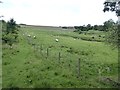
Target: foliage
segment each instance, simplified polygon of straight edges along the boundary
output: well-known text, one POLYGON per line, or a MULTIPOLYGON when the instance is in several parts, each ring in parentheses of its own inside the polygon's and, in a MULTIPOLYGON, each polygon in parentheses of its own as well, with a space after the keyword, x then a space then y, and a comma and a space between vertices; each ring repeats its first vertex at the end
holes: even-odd
MULTIPOLYGON (((110 44, 111 44, 118 47, 119 49, 120 45, 120 42, 119 44, 120 38, 120 33, 119 28, 120 30, 120 24, 119 26, 120 23, 118 23, 119 21, 118 19, 118 22, 116 24, 118 25, 116 26, 114 22, 112 20, 108 20, 110 21, 104 23, 104 29, 107 31, 109 31, 109 33, 106 39, 108 39, 106 41, 110 44)), ((120 14, 120 7, 119 9, 120 5, 120 0, 112 1, 108 1, 110 0, 104 2, 104 9, 103 10, 104 12, 109 11, 116 12, 116 14, 119 18, 120 14)))
POLYGON ((64 27, 61 28, 66 29, 68 28, 64 26, 64 27))
POLYGON ((108 31, 108 29, 112 27, 113 25, 114 27, 115 22, 111 19, 109 20, 104 22, 103 25, 95 25, 91 26, 91 24, 89 24, 85 26, 86 25, 80 26, 74 26, 75 30, 76 28, 75 32, 84 31, 94 30, 103 31, 108 31))
POLYGON ((120 1, 119 0, 115 1, 112 1, 112 2, 108 0, 109 1, 104 2, 104 9, 103 10, 104 12, 109 11, 116 12, 116 15, 119 16, 120 16, 120 9, 117 7, 120 5, 120 1))
POLYGON ((94 25, 93 28, 94 30, 103 31, 105 30, 103 28, 105 27, 102 25, 94 25))
POLYGON ((109 30, 107 36, 106 34, 106 39, 107 43, 108 43, 113 46, 118 47, 120 46, 119 42, 118 38, 119 39, 118 35, 119 31, 118 29, 118 25, 116 25, 108 29, 109 30))
POLYGON ((92 28, 91 24, 86 25, 88 26, 82 25, 84 26, 75 26, 73 27, 77 30, 74 31, 88 31, 92 29, 92 28))
POLYGON ((15 19, 10 19, 10 21, 6 22, 3 20, 2 21, 2 39, 3 43, 7 43, 8 45, 12 46, 13 43, 17 41, 18 36, 18 32, 19 28, 18 30, 19 27, 14 20, 15 19))
MULTIPOLYGON (((112 19, 108 19, 110 20, 104 22, 103 25, 97 25, 91 26, 89 23, 86 27, 85 25, 83 26, 76 26, 73 28, 77 29, 73 32, 78 32, 80 34, 85 34, 86 36, 90 33, 88 32, 93 30, 94 32, 97 31, 102 31, 107 34, 104 35, 106 35, 105 38, 106 43, 107 43, 116 47, 116 46, 120 46, 118 40, 119 42, 118 37, 119 39, 118 34, 119 32, 120 34, 120 32, 117 31, 119 31, 118 28, 118 22, 115 23, 112 19)), ((88 38, 83 38, 83 37, 80 39, 94 41, 95 40, 96 41, 100 41, 102 40, 91 38, 92 39, 88 38)), ((99 35, 99 39, 101 36, 102 35, 99 35)))
POLYGON ((109 31, 109 27, 110 28, 114 27, 115 23, 112 19, 109 20, 104 22, 104 27, 103 25, 104 29, 103 27, 104 31, 109 31))

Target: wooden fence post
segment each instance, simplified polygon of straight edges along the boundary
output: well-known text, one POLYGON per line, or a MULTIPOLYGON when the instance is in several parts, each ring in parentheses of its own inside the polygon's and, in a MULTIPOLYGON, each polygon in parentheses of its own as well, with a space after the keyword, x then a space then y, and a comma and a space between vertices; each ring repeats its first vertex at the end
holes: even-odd
POLYGON ((40 48, 41 54, 42 52, 42 44, 40 48))
POLYGON ((78 79, 80 76, 80 57, 78 60, 78 79))
POLYGON ((49 54, 49 49, 47 47, 47 57, 45 58, 48 58, 49 54))
POLYGON ((98 74, 99 80, 100 83, 101 79, 100 81, 101 77, 102 72, 100 68, 99 67, 98 72, 99 76, 98 74))
POLYGON ((60 63, 60 60, 61 56, 59 51, 58 61, 59 60, 58 62, 60 63))
POLYGON ((34 51, 35 53, 36 49, 35 47, 37 46, 34 44, 32 44, 34 51))
POLYGON ((40 44, 38 47, 38 51, 40 52, 40 44))

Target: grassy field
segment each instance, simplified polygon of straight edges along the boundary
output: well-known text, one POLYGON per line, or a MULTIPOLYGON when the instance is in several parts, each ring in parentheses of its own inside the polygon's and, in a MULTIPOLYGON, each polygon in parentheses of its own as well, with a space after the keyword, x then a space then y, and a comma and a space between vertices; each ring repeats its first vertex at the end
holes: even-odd
POLYGON ((117 82, 118 76, 118 50, 111 47, 107 45, 103 42, 105 33, 104 32, 96 31, 91 30, 85 34, 79 34, 70 29, 69 30, 55 27, 43 27, 25 26, 27 27, 22 27, 19 33, 19 43, 15 44, 14 44, 12 49, 10 49, 8 45, 3 44, 2 49, 3 49, 2 58, 2 65, 3 71, 2 69, 3 74, 2 81, 3 88, 9 87, 38 88, 107 88, 116 87, 116 83, 113 82, 117 82), (57 42, 54 40, 56 39, 60 40, 57 42), (33 38, 34 34, 36 37, 36 39, 33 38), (27 37, 30 33, 31 37, 27 37), (80 60, 80 66, 79 63, 79 58, 80 60))

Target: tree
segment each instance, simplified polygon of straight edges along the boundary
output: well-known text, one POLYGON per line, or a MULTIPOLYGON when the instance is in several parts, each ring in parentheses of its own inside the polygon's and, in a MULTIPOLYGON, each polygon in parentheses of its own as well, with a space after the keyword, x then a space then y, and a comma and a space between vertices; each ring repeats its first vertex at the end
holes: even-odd
POLYGON ((18 27, 15 21, 13 20, 15 19, 9 19, 11 20, 7 22, 7 35, 9 33, 13 33, 17 34, 18 28, 18 27))
POLYGON ((99 25, 98 28, 99 31, 104 31, 104 26, 103 25, 99 25))
POLYGON ((119 49, 120 45, 120 42, 119 44, 120 40, 120 29, 119 31, 120 27, 120 19, 119 21, 120 15, 120 0, 108 1, 110 0, 104 2, 104 9, 103 10, 104 12, 109 11, 115 12, 118 18, 118 24, 114 25, 114 27, 109 28, 109 34, 106 39, 107 39, 107 42, 118 47, 119 49), (117 25, 117 26, 116 27, 116 25, 117 25))
POLYGON ((18 33, 19 28, 18 30, 19 27, 14 20, 15 19, 10 19, 10 21, 6 22, 3 20, 2 21, 3 25, 2 23, 2 39, 3 43, 7 43, 8 45, 12 46, 13 43, 17 41, 18 33))
POLYGON ((113 26, 114 27, 109 28, 108 34, 106 35, 106 39, 107 43, 108 43, 113 46, 117 46, 116 47, 119 45, 118 38, 118 32, 117 34, 118 31, 117 24, 113 26))
POLYGON ((120 0, 111 0, 113 1, 108 0, 104 2, 104 9, 103 10, 104 12, 109 11, 116 12, 116 15, 119 16, 120 16, 120 0))
POLYGON ((87 27, 86 25, 87 31, 92 29, 92 28, 91 24, 88 24, 87 27))
POLYGON ((111 29, 115 24, 115 22, 111 19, 109 20, 104 22, 104 23, 103 27, 104 31, 108 31, 110 27, 111 29))

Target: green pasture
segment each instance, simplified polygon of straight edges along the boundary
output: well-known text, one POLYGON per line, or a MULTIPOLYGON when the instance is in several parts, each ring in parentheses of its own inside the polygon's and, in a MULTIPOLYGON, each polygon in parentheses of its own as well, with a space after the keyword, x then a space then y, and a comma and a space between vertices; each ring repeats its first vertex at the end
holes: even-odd
POLYGON ((19 34, 19 43, 14 43, 13 48, 9 48, 9 46, 5 44, 2 45, 2 87, 5 88, 17 87, 20 88, 107 88, 116 87, 115 83, 113 83, 115 80, 117 83, 118 75, 118 50, 106 44, 105 45, 104 39, 105 33, 101 31, 91 31, 85 33, 87 34, 79 34, 70 29, 64 29, 57 27, 43 27, 27 26, 21 28, 19 34), (79 66, 78 61, 80 58, 80 69, 79 66), (110 79, 114 81, 112 82, 108 80, 106 79, 110 79), (54 40, 56 39, 60 40, 57 42, 54 40), (37 36, 34 40, 33 36, 37 36), (31 37, 26 36, 31 34, 31 37), (80 71, 80 75, 78 74, 80 71))

